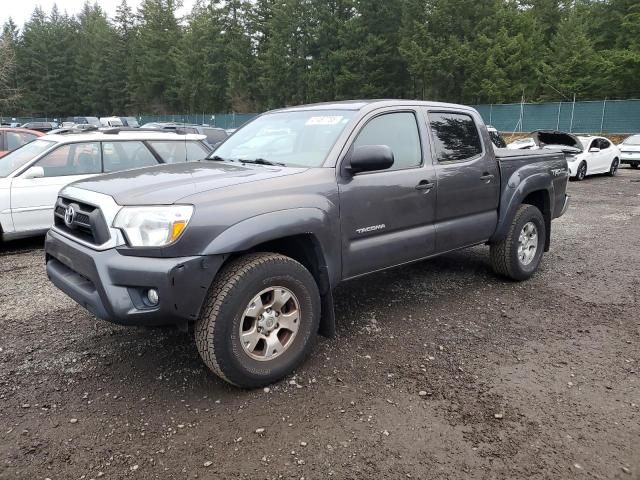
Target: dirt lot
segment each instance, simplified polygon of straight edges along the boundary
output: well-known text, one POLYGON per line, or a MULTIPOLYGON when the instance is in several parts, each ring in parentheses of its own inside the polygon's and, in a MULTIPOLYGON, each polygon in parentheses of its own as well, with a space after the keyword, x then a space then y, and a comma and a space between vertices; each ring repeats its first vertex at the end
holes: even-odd
POLYGON ((640 479, 640 171, 623 169, 617 178, 595 177, 569 185, 573 205, 565 216, 554 223, 552 247, 538 276, 523 284, 506 282, 490 273, 486 246, 347 283, 337 291, 338 338, 321 340, 312 357, 291 377, 265 391, 242 391, 229 387, 204 368, 189 335, 171 330, 127 329, 96 320, 49 284, 43 271, 42 239, 5 245, 0 253, 0 479, 212 479, 255 478, 356 479, 371 478, 472 479, 561 478, 640 479))

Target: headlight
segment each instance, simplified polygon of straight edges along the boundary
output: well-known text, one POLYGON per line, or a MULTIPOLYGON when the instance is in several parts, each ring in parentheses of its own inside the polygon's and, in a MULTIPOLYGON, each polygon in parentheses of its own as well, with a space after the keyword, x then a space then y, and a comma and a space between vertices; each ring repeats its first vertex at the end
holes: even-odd
POLYGON ((193 213, 193 206, 186 205, 170 206, 123 207, 118 213, 113 223, 113 227, 121 229, 124 233, 128 243, 133 247, 159 247, 168 245, 176 241, 185 229, 193 213))

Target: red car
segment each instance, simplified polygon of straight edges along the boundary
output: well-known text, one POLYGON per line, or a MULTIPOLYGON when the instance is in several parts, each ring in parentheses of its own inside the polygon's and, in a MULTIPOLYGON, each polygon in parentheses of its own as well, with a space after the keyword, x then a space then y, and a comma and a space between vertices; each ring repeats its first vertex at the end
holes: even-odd
POLYGON ((0 130, 0 157, 2 157, 8 153, 27 143, 28 143, 36 138, 44 135, 44 133, 38 131, 20 128, 2 127, 0 130))

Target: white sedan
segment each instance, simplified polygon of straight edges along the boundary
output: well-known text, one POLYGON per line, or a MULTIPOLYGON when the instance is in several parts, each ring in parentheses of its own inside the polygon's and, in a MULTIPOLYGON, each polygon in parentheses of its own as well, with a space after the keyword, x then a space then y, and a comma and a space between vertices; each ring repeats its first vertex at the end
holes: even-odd
POLYGON ((103 173, 157 165, 164 163, 177 163, 204 159, 211 151, 204 141, 206 137, 202 135, 157 131, 152 132, 141 130, 129 131, 111 130, 47 135, 33 141, 0 158, 0 240, 6 240, 36 235, 45 232, 53 223, 53 209, 60 189, 72 182, 103 173))
POLYGON ((621 153, 617 146, 605 137, 595 136, 578 136, 565 132, 539 131, 532 134, 534 140, 539 148, 552 149, 561 149, 565 152, 570 172, 570 177, 580 181, 589 175, 606 173, 611 176, 615 176, 620 165, 621 153))
POLYGON ((622 142, 618 147, 621 152, 620 160, 622 164, 629 164, 631 168, 638 168, 640 165, 640 134, 636 134, 629 137, 622 142))

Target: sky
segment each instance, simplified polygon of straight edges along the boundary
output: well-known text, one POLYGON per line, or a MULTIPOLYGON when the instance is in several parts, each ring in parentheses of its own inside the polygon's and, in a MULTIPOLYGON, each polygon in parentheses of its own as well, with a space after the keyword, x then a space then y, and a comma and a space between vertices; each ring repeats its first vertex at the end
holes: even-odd
MULTIPOLYGON (((57 4, 60 11, 62 12, 66 10, 69 14, 77 14, 81 9, 86 0, 0 0, 0 26, 11 17, 17 25, 21 28, 25 21, 28 20, 36 6, 41 6, 46 13, 50 12, 53 5, 57 4)), ((121 0, 90 0, 92 4, 97 3, 107 12, 110 17, 114 15, 117 7, 121 2, 121 0)), ((183 0, 183 7, 179 10, 178 15, 183 15, 190 12, 192 6, 196 0, 183 0)), ((135 11, 142 0, 128 0, 128 3, 135 11)))

